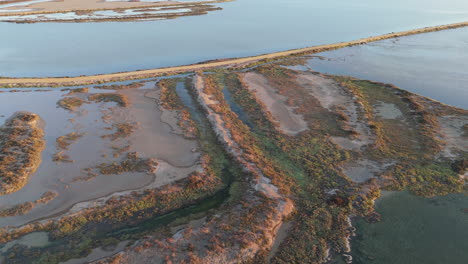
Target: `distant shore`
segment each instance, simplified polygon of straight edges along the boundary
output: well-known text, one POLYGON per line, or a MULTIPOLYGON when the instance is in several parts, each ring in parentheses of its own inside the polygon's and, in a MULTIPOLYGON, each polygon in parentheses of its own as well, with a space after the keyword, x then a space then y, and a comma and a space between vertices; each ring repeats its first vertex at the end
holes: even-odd
POLYGON ((234 1, 232 0, 211 0, 187 2, 178 2, 177 0, 171 1, 162 1, 154 0, 154 2, 124 2, 117 1, 109 2, 105 2, 94 0, 65 0, 67 1, 56 2, 55 1, 34 3, 24 2, 24 6, 19 6, 4 8, 0 5, 0 10, 12 12, 0 12, 0 17, 5 16, 17 16, 32 15, 56 13, 79 12, 104 11, 109 10, 119 10, 141 8, 148 8, 161 7, 166 8, 199 5, 227 2, 234 1), (30 11, 23 11, 13 12, 19 7, 24 7, 32 10, 30 11))
POLYGON ((189 72, 199 71, 213 68, 242 66, 247 64, 281 58, 289 56, 294 56, 312 54, 352 46, 388 39, 431 32, 464 27, 468 26, 468 21, 458 23, 422 28, 370 37, 347 42, 344 42, 314 46, 267 54, 254 56, 210 61, 189 65, 142 70, 105 74, 71 77, 54 77, 32 78, 18 78, 0 77, 0 87, 14 88, 21 87, 37 87, 72 86, 87 85, 139 79, 152 78, 164 75, 171 75, 189 72))

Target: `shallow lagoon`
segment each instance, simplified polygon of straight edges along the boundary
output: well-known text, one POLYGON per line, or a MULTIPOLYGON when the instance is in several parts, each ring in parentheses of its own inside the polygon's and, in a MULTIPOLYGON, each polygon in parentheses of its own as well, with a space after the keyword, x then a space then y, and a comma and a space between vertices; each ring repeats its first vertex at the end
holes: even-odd
POLYGON ((213 59, 254 55, 314 45, 346 41, 385 33, 443 24, 466 21, 468 16, 468 2, 463 0, 414 0, 410 2, 402 0, 390 1, 357 0, 353 1, 332 0, 328 1, 310 0, 239 0, 218 5, 224 9, 203 16, 187 17, 162 21, 83 23, 48 23, 26 24, 0 23, 0 35, 4 36, 0 42, 0 76, 57 76, 107 73, 188 64, 213 59))
POLYGON ((308 66, 316 71, 342 75, 349 75, 354 77, 393 84, 408 91, 429 97, 447 104, 462 108, 468 109, 468 28, 455 29, 380 41, 359 46, 350 47, 328 52, 316 54, 321 57, 314 58, 308 62, 308 66))
MULTIPOLYGON (((33 221, 62 213, 79 203, 113 195, 122 194, 129 190, 135 190, 149 186, 155 187, 164 185, 186 176, 196 168, 199 154, 193 150, 198 146, 196 141, 188 140, 173 132, 171 126, 162 119, 162 113, 151 94, 159 95, 154 80, 137 89, 114 91, 127 97, 131 105, 129 108, 115 107, 115 103, 94 103, 90 102, 73 111, 69 111, 57 107, 57 102, 66 95, 68 91, 40 89, 28 89, 21 92, 0 88, 0 125, 16 111, 29 111, 37 114, 43 119, 46 144, 46 148, 42 154, 42 162, 37 171, 31 175, 27 184, 19 191, 6 195, 0 196, 0 209, 10 208, 20 203, 37 200, 46 190, 56 192, 59 196, 45 205, 40 205, 24 215, 8 217, 0 217, 0 227, 21 225, 33 221), (160 166, 155 174, 140 172, 128 172, 112 175, 98 175, 90 179, 79 179, 86 176, 86 168, 93 168, 102 163, 119 162, 123 158, 114 156, 116 148, 125 147, 127 144, 130 148, 124 152, 138 152, 143 158, 157 158, 160 166), (55 153, 59 152, 56 141, 60 137, 72 132, 84 133, 82 138, 77 139, 65 152, 73 162, 58 162, 54 160, 55 153), (112 132, 105 128, 121 122, 136 122, 135 131, 125 138, 113 141, 102 137, 112 132)), ((85 98, 91 94, 113 91, 91 88, 89 94, 73 95, 85 98)))
POLYGON ((455 194, 431 198, 416 197, 406 192, 384 192, 383 197, 376 202, 376 211, 382 215, 382 221, 371 225, 362 220, 358 220, 355 224, 358 235, 352 242, 354 263, 377 263, 381 264, 394 263, 404 264, 419 263, 431 264, 450 263, 468 263, 468 255, 466 251, 468 247, 468 196, 461 194, 455 194))

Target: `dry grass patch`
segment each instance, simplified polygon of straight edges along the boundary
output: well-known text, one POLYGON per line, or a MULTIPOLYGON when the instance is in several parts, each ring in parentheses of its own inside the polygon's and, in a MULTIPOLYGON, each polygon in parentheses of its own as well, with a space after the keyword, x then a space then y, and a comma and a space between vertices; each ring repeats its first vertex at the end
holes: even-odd
POLYGON ((146 172, 150 173, 154 172, 158 164, 157 160, 152 158, 148 159, 144 159, 140 157, 138 153, 134 152, 130 152, 132 153, 128 153, 126 159, 118 163, 113 163, 109 164, 103 163, 98 166, 99 172, 104 175, 119 174, 130 172, 146 172))
POLYGON ((120 85, 114 84, 110 85, 94 86, 94 88, 98 89, 113 90, 117 90, 132 89, 136 89, 141 87, 144 86, 144 82, 133 82, 133 83, 126 85, 120 85))
POLYGON ((99 102, 114 102, 118 105, 122 107, 126 107, 129 105, 129 101, 127 97, 123 95, 115 93, 100 93, 98 94, 94 94, 89 96, 88 98, 90 101, 99 102))
POLYGON ((62 151, 58 152, 53 155, 53 161, 58 163, 59 162, 63 162, 70 163, 74 162, 70 157, 70 156, 66 154, 62 151))
POLYGON ((65 151, 69 149, 70 145, 72 144, 85 135, 85 133, 81 133, 73 132, 66 135, 60 137, 56 139, 57 149, 61 150, 54 154, 53 159, 54 162, 73 162, 69 156, 69 155, 65 154, 65 151))
POLYGON ((60 90, 62 91, 68 91, 67 95, 71 95, 79 93, 87 93, 89 92, 89 88, 85 87, 86 88, 68 88, 60 90))
POLYGON ((120 123, 114 124, 111 126, 117 130, 114 133, 102 136, 102 138, 109 138, 113 141, 114 141, 120 138, 126 138, 130 136, 136 129, 137 128, 137 124, 133 123, 127 123, 120 123))
POLYGON ((38 124, 40 117, 36 114, 25 112, 16 112, 0 129, 0 195, 11 193, 19 190, 27 183, 28 177, 34 173, 41 162, 41 154, 45 146, 44 133, 38 124))
POLYGON ((86 133, 81 133, 73 132, 66 135, 60 137, 56 139, 56 142, 59 149, 66 150, 70 147, 69 146, 79 139, 83 137, 85 134, 86 133))
POLYGON ((77 107, 78 108, 80 107, 84 104, 88 102, 78 97, 66 97, 57 102, 57 105, 62 108, 71 111, 75 111, 77 107))

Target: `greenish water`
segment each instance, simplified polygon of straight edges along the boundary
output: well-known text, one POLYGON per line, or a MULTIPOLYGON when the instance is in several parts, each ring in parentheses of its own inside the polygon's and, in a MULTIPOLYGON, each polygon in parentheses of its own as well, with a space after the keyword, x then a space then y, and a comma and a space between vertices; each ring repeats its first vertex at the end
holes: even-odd
POLYGON ((361 219, 354 223, 358 234, 352 241, 354 263, 411 264, 419 263, 424 264, 463 264, 468 263, 468 196, 461 194, 454 194, 445 196, 430 198, 417 197, 405 192, 391 192, 384 195, 376 204, 376 211, 382 215, 382 219, 379 223, 370 224, 361 219))
POLYGON ((34 232, 29 234, 28 234, 15 241, 10 241, 12 242, 7 243, 2 247, 0 249, 0 253, 4 253, 8 251, 11 248, 16 245, 21 245, 29 247, 42 247, 46 246, 50 243, 48 238, 48 234, 45 232, 34 232))

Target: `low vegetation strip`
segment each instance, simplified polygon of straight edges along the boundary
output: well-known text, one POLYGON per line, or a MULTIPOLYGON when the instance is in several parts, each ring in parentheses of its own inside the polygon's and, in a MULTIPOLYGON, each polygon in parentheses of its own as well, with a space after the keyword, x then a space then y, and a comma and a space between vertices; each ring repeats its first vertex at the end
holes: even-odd
POLYGON ((25 202, 14 206, 14 207, 3 209, 0 210, 0 217, 5 217, 18 216, 23 215, 29 212, 33 209, 38 205, 42 204, 46 204, 56 198, 58 194, 55 192, 49 191, 45 193, 40 197, 40 198, 32 202, 25 202))
POLYGON ((28 179, 36 170, 41 162, 41 154, 45 146, 44 136, 44 132, 39 126, 40 117, 36 114, 25 112, 17 112, 9 119, 5 123, 0 129, 0 195, 8 194, 19 190, 26 184, 28 179))
MULTIPOLYGON (((141 8, 155 8, 162 7, 167 8, 178 7, 195 6, 209 4, 229 2, 234 0, 219 0, 186 2, 168 1, 160 1, 154 0, 154 2, 148 2, 130 1, 126 2, 122 1, 114 1, 110 2, 98 1, 92 1, 88 0, 83 4, 79 5, 67 3, 65 2, 75 2, 73 1, 56 1, 61 3, 48 3, 50 2, 32 4, 25 2, 25 6, 29 5, 33 10, 29 11, 7 12, 0 12, 0 16, 12 16, 10 15, 19 16, 32 15, 57 13, 76 12, 106 11, 109 10, 121 10, 141 8)), ((5 9, 8 10, 15 10, 13 9, 5 9)), ((2 7, 0 4, 0 10, 2 7)))
POLYGON ((321 45, 291 50, 262 55, 240 58, 210 61, 202 63, 190 65, 144 70, 97 75, 70 77, 23 78, 0 78, 0 86, 5 87, 33 87, 56 86, 64 86, 83 85, 110 82, 156 77, 165 74, 174 74, 220 67, 224 67, 247 64, 267 60, 276 59, 287 56, 316 53, 357 45, 388 39, 405 36, 425 33, 457 28, 468 26, 468 21, 463 22, 423 28, 387 34, 346 42, 331 44, 321 45))
POLYGON ((98 94, 93 94, 88 97, 89 101, 100 102, 114 102, 119 106, 123 107, 127 107, 129 104, 128 98, 125 96, 120 94, 114 93, 102 93, 98 94))

